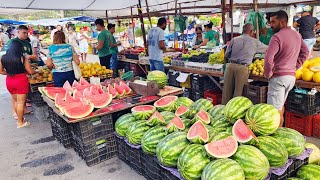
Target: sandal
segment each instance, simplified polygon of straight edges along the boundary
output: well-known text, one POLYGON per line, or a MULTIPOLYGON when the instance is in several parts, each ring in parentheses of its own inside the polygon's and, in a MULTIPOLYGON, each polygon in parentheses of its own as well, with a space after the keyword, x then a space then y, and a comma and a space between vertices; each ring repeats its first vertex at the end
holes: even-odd
POLYGON ((18 124, 17 128, 21 128, 26 127, 30 125, 30 122, 27 121, 25 122, 20 126, 18 124))
POLYGON ((33 114, 33 111, 32 110, 24 112, 24 116, 25 115, 33 114))
POLYGON ((18 118, 16 114, 12 115, 13 119, 17 120, 18 118))
POLYGON ((32 107, 32 104, 28 103, 26 103, 26 107, 32 107))

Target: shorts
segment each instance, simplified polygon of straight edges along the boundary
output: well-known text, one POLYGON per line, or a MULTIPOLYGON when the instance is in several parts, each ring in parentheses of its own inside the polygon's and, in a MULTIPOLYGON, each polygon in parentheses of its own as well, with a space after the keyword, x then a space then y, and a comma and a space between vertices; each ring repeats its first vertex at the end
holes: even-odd
POLYGON ((11 76, 7 75, 6 80, 6 84, 7 90, 8 90, 10 94, 28 94, 29 90, 29 86, 28 79, 25 73, 21 73, 23 74, 18 74, 11 76))
POLYGON ((157 70, 165 72, 165 69, 163 61, 153 60, 150 59, 149 61, 150 63, 150 70, 152 71, 157 70))
POLYGON ((110 68, 113 70, 117 70, 118 68, 118 57, 116 52, 114 55, 113 53, 110 61, 110 68))
POLYGON ((80 51, 79 49, 80 53, 88 53, 88 46, 82 45, 80 45, 80 51))
POLYGON ((269 79, 268 92, 267 99, 267 103, 273 105, 276 109, 281 110, 282 110, 290 90, 294 87, 296 79, 294 76, 292 76, 286 75, 288 76, 271 77, 273 78, 269 79))
POLYGON ((110 54, 108 55, 103 57, 99 57, 100 62, 101 66, 104 66, 108 69, 110 69, 110 60, 112 56, 112 54, 110 54))
POLYGON ((312 50, 314 45, 316 42, 316 38, 311 38, 313 39, 305 39, 303 40, 307 46, 309 50, 309 52, 310 54, 312 50))
POLYGON ((53 78, 55 87, 63 87, 64 83, 67 81, 71 84, 76 80, 75 75, 73 69, 72 71, 64 72, 53 72, 53 78))

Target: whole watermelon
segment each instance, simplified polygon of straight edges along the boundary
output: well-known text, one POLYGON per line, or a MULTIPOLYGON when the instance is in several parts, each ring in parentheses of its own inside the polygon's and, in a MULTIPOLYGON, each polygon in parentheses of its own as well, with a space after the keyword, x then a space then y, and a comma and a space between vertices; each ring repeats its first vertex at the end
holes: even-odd
POLYGON ((289 157, 294 157, 298 156, 304 152, 305 148, 304 149, 305 140, 303 135, 297 131, 289 128, 287 128, 281 127, 283 128, 278 128, 278 130, 272 135, 271 136, 275 138, 281 142, 286 148, 288 152, 289 157))
POLYGON ((167 76, 164 72, 156 70, 154 71, 152 71, 148 73, 147 78, 148 81, 155 81, 158 85, 160 89, 167 85, 168 84, 168 80, 167 76))
POLYGON ((179 97, 176 103, 178 107, 182 105, 186 106, 187 107, 191 107, 194 103, 194 101, 193 101, 187 97, 179 97))
POLYGON ((141 141, 142 149, 142 150, 148 154, 155 154, 156 150, 156 147, 159 142, 168 134, 165 127, 161 126, 157 126, 153 127, 147 131, 146 132, 143 136, 141 141))
POLYGON ((205 167, 210 161, 209 157, 207 156, 206 151, 203 145, 196 144, 192 144, 183 150, 178 159, 178 161, 177 166, 180 173, 185 180, 193 180, 200 179, 202 172, 205 167))
POLYGON ((179 157, 182 152, 189 144, 189 142, 187 138, 187 133, 185 132, 178 131, 172 133, 168 135, 159 142, 156 148, 156 155, 160 163, 165 166, 170 167, 174 167, 177 165, 177 161, 179 157))
POLYGON ((311 164, 307 164, 309 165, 305 165, 300 168, 297 173, 297 177, 305 180, 319 180, 320 178, 320 167, 319 165, 311 164))
POLYGON ((211 126, 213 127, 216 132, 224 132, 226 131, 228 127, 232 126, 233 125, 229 123, 227 118, 221 115, 217 115, 219 116, 214 117, 212 121, 211 122, 211 126))
POLYGON ((238 97, 232 98, 227 104, 225 108, 224 109, 225 116, 227 117, 230 122, 230 123, 234 124, 237 120, 242 118, 245 116, 246 112, 253 104, 250 99, 240 96, 238 97))
POLYGON ((126 137, 129 143, 135 145, 139 145, 141 144, 141 140, 145 132, 151 128, 151 127, 147 125, 145 120, 140 120, 131 124, 127 130, 126 135, 126 137))
POLYGON ((227 138, 228 137, 232 135, 226 132, 219 132, 221 133, 217 133, 213 138, 214 141, 216 141, 227 138))
POLYGON ((288 153, 285 146, 279 141, 276 139, 270 136, 259 136, 258 139, 258 143, 255 145, 267 158, 271 167, 279 168, 285 165, 288 159, 288 153))
POLYGON ((207 129, 209 134, 209 138, 208 142, 211 142, 214 138, 219 132, 215 131, 213 127, 209 125, 205 125, 205 126, 207 129))
POLYGON ((294 177, 290 177, 292 178, 288 178, 285 180, 304 180, 299 178, 294 177))
POLYGON ((124 137, 122 136, 126 136, 126 132, 131 123, 135 121, 135 117, 130 113, 126 114, 125 114, 118 118, 115 124, 115 130, 118 135, 124 137))
POLYGON ((201 179, 204 180, 230 180, 244 180, 245 178, 245 176, 244 172, 241 167, 236 161, 227 158, 225 159, 221 159, 215 160, 206 165, 202 173, 201 179))
POLYGON ((268 104, 257 104, 248 109, 248 110, 245 117, 245 122, 253 132, 257 135, 269 135, 274 133, 278 128, 280 124, 280 114, 278 110, 273 106, 268 104))
POLYGON ((166 124, 168 124, 175 116, 176 115, 172 112, 168 111, 162 111, 164 112, 160 112, 160 113, 165 120, 166 124))
POLYGON ((224 111, 225 105, 217 105, 212 108, 208 110, 208 112, 212 117, 221 116, 219 115, 224 115, 224 111))
POLYGON ((249 145, 243 145, 239 146, 237 151, 232 157, 233 160, 237 161, 242 168, 245 174, 246 179, 264 179, 268 176, 270 166, 267 158, 260 150, 253 146, 249 145))
POLYGON ((198 110, 202 109, 205 111, 207 111, 212 108, 213 108, 213 105, 210 100, 204 99, 203 98, 198 100, 192 105, 192 108, 196 110, 196 111, 200 111, 198 110))
POLYGON ((232 131, 233 127, 231 126, 229 127, 227 127, 225 132, 231 135, 232 135, 232 131))

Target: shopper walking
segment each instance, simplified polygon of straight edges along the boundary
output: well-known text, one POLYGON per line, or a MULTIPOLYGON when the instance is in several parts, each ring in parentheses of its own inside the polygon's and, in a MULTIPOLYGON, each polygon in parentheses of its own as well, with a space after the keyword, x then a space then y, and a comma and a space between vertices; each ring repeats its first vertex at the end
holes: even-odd
POLYGON ((295 77, 295 73, 298 68, 300 68, 308 56, 309 52, 308 48, 301 37, 301 35, 287 26, 288 20, 288 16, 286 12, 281 10, 276 12, 271 15, 271 26, 272 30, 276 33, 271 39, 266 55, 264 65, 264 75, 269 81, 267 103, 272 105, 280 111, 281 117, 281 121, 280 126, 284 125, 283 124, 284 104, 288 95, 289 91, 294 87, 296 78, 295 77))
POLYGON ((112 55, 111 52, 110 45, 112 34, 105 28, 104 21, 101 19, 96 19, 95 24, 97 28, 98 32, 99 30, 100 32, 98 36, 98 44, 96 47, 96 48, 98 51, 98 55, 100 60, 100 64, 108 69, 110 69, 110 60, 112 55))
POLYGON ((311 16, 311 13, 308 11, 304 11, 301 18, 296 21, 293 25, 295 28, 299 28, 299 32, 301 35, 309 50, 310 55, 311 55, 313 48, 313 46, 316 42, 315 33, 320 27, 320 21, 315 17, 311 16))
POLYGON ((236 37, 231 40, 229 45, 226 51, 225 56, 228 60, 229 63, 227 65, 224 77, 224 83, 222 100, 222 104, 226 104, 228 101, 234 97, 241 96, 243 91, 244 84, 248 82, 249 73, 248 71, 248 67, 252 62, 253 58, 256 53, 265 53, 268 47, 261 42, 257 39, 253 38, 254 33, 252 24, 248 23, 243 26, 243 35, 236 37))
POLYGON ((30 36, 31 45, 34 57, 36 58, 36 62, 37 61, 39 66, 44 66, 45 64, 42 59, 41 56, 40 42, 39 40, 40 34, 39 30, 34 30, 30 36))
POLYGON ((108 24, 108 29, 112 35, 112 41, 110 41, 110 47, 112 55, 111 60, 110 67, 113 71, 113 77, 117 77, 118 73, 118 56, 117 58, 118 52, 118 46, 121 46, 121 42, 117 42, 114 36, 115 30, 115 24, 108 24))
POLYGON ((27 78, 26 74, 35 74, 36 72, 32 69, 28 58, 24 54, 23 49, 23 45, 17 41, 13 41, 10 46, 5 55, 2 56, 0 64, 0 74, 7 75, 6 80, 6 85, 8 90, 12 97, 14 111, 16 114, 18 122, 17 127, 19 128, 27 126, 30 124, 23 116, 25 112, 27 95, 29 90, 28 78, 27 78))
POLYGON ((53 43, 53 44, 49 46, 49 50, 48 57, 46 64, 48 67, 52 69, 53 74, 53 78, 55 87, 62 87, 65 82, 68 81, 71 85, 76 78, 75 77, 75 76, 73 68, 72 61, 79 65, 80 64, 79 57, 76 53, 73 53, 73 49, 71 45, 70 44, 66 44, 65 40, 65 36, 64 32, 60 31, 58 31, 54 34, 53 43))
POLYGON ((152 71, 154 70, 165 71, 164 65, 162 57, 163 51, 167 50, 166 49, 165 42, 164 31, 166 28, 167 24, 167 20, 165 18, 161 18, 158 20, 157 27, 151 28, 148 33, 148 40, 147 45, 148 43, 148 49, 150 65, 150 70, 152 71))
POLYGON ((79 44, 81 56, 82 62, 86 62, 86 59, 88 51, 88 40, 90 40, 90 38, 85 32, 83 27, 80 28, 80 33, 78 33, 77 37, 79 44))

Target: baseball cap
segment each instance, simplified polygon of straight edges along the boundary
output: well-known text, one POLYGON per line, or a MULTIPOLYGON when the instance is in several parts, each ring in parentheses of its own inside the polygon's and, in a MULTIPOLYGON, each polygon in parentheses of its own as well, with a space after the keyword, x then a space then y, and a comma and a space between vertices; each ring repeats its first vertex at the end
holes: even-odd
POLYGON ((39 30, 35 30, 34 29, 33 34, 40 34, 40 31, 39 30))

